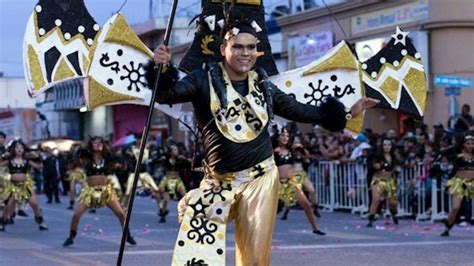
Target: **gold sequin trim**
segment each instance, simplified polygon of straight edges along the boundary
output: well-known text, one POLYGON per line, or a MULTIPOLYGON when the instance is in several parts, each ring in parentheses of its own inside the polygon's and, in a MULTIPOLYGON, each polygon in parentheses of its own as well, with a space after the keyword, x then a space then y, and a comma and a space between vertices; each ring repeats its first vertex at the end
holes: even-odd
POLYGON ((133 100, 138 99, 135 97, 115 92, 110 90, 103 86, 93 78, 89 76, 89 108, 92 109, 99 106, 107 104, 133 100))
POLYGON ((214 55, 214 52, 209 49, 208 47, 209 43, 213 42, 214 40, 212 35, 206 35, 202 40, 200 46, 202 50, 202 53, 208 55, 214 55))
POLYGON ((33 85, 35 91, 38 91, 46 85, 45 80, 42 71, 38 56, 32 45, 28 45, 28 61, 30 73, 31 78, 33 85))
POLYGON ((119 14, 108 31, 104 41, 107 42, 117 43, 122 45, 129 46, 150 57, 153 57, 153 52, 144 45, 133 30, 129 25, 123 15, 119 14))
POLYGON ((58 67, 56 69, 53 80, 56 81, 61 81, 66 79, 71 78, 75 76, 75 72, 70 69, 66 62, 64 58, 62 58, 59 63, 58 67))
POLYGON ((353 54, 347 44, 344 44, 339 50, 335 52, 335 54, 330 57, 326 60, 320 64, 304 72, 303 76, 311 75, 312 74, 317 73, 339 69, 343 69, 358 70, 358 68, 353 54))
POLYGON ((385 80, 380 86, 380 88, 392 103, 395 104, 397 103, 399 91, 400 91, 400 85, 399 81, 389 76, 385 80))
POLYGON ((427 97, 426 92, 425 73, 416 69, 412 68, 408 72, 406 76, 405 76, 403 80, 406 86, 406 89, 409 90, 414 99, 420 108, 421 113, 420 115, 424 114, 426 107, 426 99, 427 97))

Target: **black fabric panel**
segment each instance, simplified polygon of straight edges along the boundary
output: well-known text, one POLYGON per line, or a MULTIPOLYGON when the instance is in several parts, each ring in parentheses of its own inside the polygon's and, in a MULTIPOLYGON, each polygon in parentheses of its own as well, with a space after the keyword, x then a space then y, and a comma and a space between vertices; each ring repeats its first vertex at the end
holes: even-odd
POLYGON ((46 76, 46 77, 49 83, 50 81, 51 83, 52 73, 61 55, 60 51, 55 47, 51 47, 45 54, 45 58, 46 76))
POLYGON ((82 73, 79 62, 78 52, 77 51, 75 52, 68 55, 67 54, 67 58, 74 68, 77 74, 81 76, 82 76, 82 73))
MULTIPOLYGON (((402 90, 401 94, 400 105, 397 111, 401 112, 414 118, 419 119, 421 118, 421 116, 417 109, 415 104, 404 86, 402 86, 402 90)), ((368 97, 380 100, 380 103, 375 107, 393 109, 390 105, 381 94, 365 83, 366 96, 368 97)))
POLYGON ((376 71, 378 74, 383 65, 380 61, 380 58, 385 58, 386 62, 391 64, 395 61, 401 62, 403 57, 404 57, 401 53, 404 48, 407 52, 407 55, 414 57, 417 52, 410 38, 407 35, 406 39, 405 46, 401 43, 394 44, 395 40, 391 38, 388 44, 375 55, 366 61, 367 69, 365 70, 370 76, 373 71, 376 71))
MULTIPOLYGON (((180 69, 185 72, 189 73, 196 69, 201 69, 205 63, 221 62, 223 58, 220 53, 220 45, 222 44, 221 35, 222 29, 217 23, 219 20, 224 19, 224 8, 228 10, 229 5, 224 6, 222 3, 212 3, 212 0, 202 0, 201 6, 202 11, 197 22, 197 29, 192 43, 179 65, 180 69), (212 31, 208 26, 204 19, 212 15, 216 15, 215 22, 215 29, 212 31), (212 37, 212 41, 207 44, 207 48, 214 54, 206 53, 202 48, 203 42, 206 38, 212 37)), ((258 52, 264 52, 264 55, 257 58, 256 67, 260 67, 264 68, 269 76, 279 74, 271 51, 270 44, 268 40, 268 34, 264 18, 264 5, 258 5, 236 4, 232 10, 231 21, 241 19, 251 21, 255 20, 262 29, 257 35, 259 42, 257 48, 258 52)))
POLYGON ((380 103, 376 105, 376 107, 385 108, 391 108, 391 105, 386 101, 384 96, 368 85, 366 84, 364 84, 365 88, 366 96, 370 98, 374 98, 375 99, 380 100, 380 103))
POLYGON ((418 111, 417 107, 408 93, 406 87, 402 86, 401 96, 399 110, 400 111, 415 118, 421 118, 421 114, 418 111))
POLYGON ((40 0, 37 5, 41 6, 41 12, 36 11, 37 17, 38 27, 44 29, 46 33, 50 31, 56 26, 55 22, 58 18, 62 23, 59 27, 63 33, 69 33, 73 37, 78 34, 82 34, 86 40, 90 38, 93 40, 97 33, 93 26, 97 24, 88 11, 83 0, 40 0), (78 30, 79 26, 84 26, 84 32, 80 33, 78 30))

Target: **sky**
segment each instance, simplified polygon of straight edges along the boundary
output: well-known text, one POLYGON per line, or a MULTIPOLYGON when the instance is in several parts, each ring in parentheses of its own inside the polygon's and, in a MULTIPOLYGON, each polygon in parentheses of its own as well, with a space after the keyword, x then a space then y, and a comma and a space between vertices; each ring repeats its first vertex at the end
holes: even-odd
MULTIPOLYGON (((0 0, 0 72, 3 72, 5 77, 23 77, 23 65, 22 61, 23 53, 23 37, 27 22, 38 0, 0 0)), ((126 0, 84 0, 89 12, 99 25, 103 25, 121 6, 126 0)), ((149 0, 128 0, 122 10, 122 12, 125 16, 130 24, 136 24, 148 20, 149 16, 149 0)), ((178 7, 179 15, 182 16, 194 11, 187 12, 190 8, 199 11, 200 0, 188 0, 184 1, 180 1, 178 7)), ((169 15, 170 5, 163 5, 163 11, 164 15, 169 15)))
MULTIPOLYGON (((23 77, 23 38, 27 22, 38 0, 0 0, 0 72, 3 72, 4 77, 23 77)), ((150 0, 84 0, 89 12, 99 25, 103 25, 114 13, 118 11, 124 2, 127 2, 121 11, 132 25, 146 21, 149 17, 149 6, 150 0)), ((177 17, 193 17, 200 12, 200 6, 201 0, 182 0, 178 2, 177 17)), ((170 11, 171 0, 152 0, 155 4, 153 8, 155 16, 168 16, 170 11), (158 2, 163 2, 162 8, 159 8, 158 2)), ((265 0, 265 6, 267 13, 276 6, 291 3, 302 3, 302 0, 265 0)), ((329 4, 341 2, 344 0, 324 0, 329 4)), ((317 5, 321 6, 320 0, 316 0, 317 5)))

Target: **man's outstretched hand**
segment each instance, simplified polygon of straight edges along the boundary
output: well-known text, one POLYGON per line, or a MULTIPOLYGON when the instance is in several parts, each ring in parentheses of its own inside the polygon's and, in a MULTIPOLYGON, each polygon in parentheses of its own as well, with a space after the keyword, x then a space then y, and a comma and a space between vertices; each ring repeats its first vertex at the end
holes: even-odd
POLYGON ((354 117, 358 115, 368 108, 371 108, 377 105, 380 101, 376 99, 365 97, 364 97, 360 99, 351 107, 351 115, 354 117))

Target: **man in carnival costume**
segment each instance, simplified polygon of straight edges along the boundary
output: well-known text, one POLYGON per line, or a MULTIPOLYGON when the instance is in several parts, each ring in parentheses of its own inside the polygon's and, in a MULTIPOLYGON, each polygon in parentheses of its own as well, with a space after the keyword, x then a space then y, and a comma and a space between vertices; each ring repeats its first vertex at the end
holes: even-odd
MULTIPOLYGON (((266 73, 262 68, 253 68, 257 58, 257 47, 258 41, 256 32, 250 23, 244 20, 234 20, 232 24, 228 24, 223 33, 223 41, 219 51, 224 59, 222 63, 208 64, 206 69, 197 69, 177 82, 177 70, 169 64, 171 55, 170 49, 162 44, 155 50, 154 63, 164 65, 157 93, 157 102, 169 104, 192 102, 199 127, 202 131, 205 154, 204 169, 206 175, 200 187, 187 193, 178 206, 179 218, 181 226, 176 244, 172 265, 194 264, 225 265, 225 225, 232 220, 236 220, 236 265, 270 265, 272 236, 277 208, 279 184, 277 168, 274 161, 272 147, 267 129, 274 114, 296 121, 306 123, 317 123, 332 131, 343 130, 348 119, 377 104, 377 100, 366 98, 361 99, 349 109, 345 109, 344 105, 334 98, 328 97, 319 107, 301 104, 268 81, 266 73)), ((154 79, 149 76, 149 83, 154 79)))

